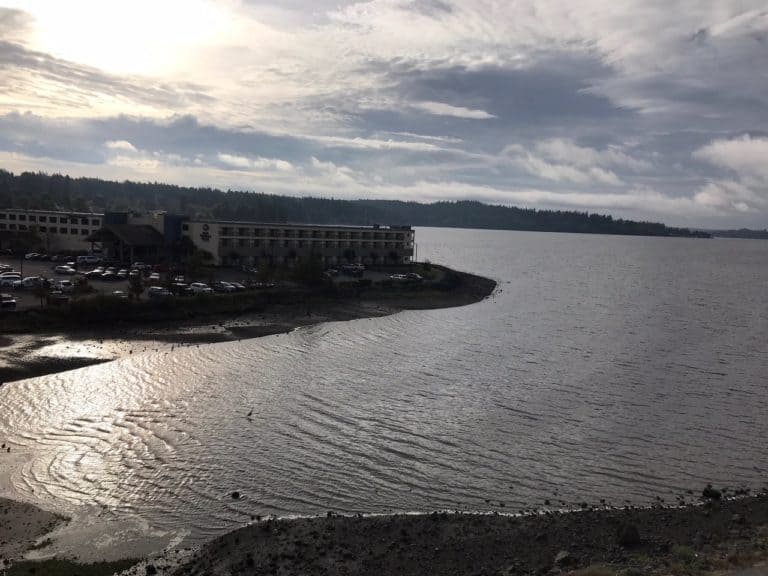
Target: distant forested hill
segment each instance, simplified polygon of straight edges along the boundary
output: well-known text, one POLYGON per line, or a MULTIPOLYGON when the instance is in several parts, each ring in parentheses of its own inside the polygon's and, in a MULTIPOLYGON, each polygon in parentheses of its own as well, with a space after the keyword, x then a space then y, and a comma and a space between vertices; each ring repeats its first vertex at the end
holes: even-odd
POLYGON ((664 236, 688 236, 709 237, 707 233, 668 227, 662 224, 615 219, 610 216, 573 211, 538 210, 485 204, 475 201, 440 202, 429 204, 391 200, 342 200, 307 197, 303 198, 248 192, 224 191, 208 188, 190 188, 158 183, 115 182, 91 178, 71 178, 67 176, 25 172, 19 175, 0 169, 0 207, 16 207, 32 209, 55 209, 85 211, 162 210, 198 217, 221 219, 324 224, 407 224, 418 226, 451 227, 664 236))

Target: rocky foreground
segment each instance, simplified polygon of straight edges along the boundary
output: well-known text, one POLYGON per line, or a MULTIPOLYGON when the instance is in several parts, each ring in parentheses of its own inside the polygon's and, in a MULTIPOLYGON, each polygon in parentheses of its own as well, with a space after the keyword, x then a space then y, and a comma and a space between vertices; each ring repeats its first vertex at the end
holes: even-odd
POLYGON ((711 494, 702 504, 638 509, 590 509, 566 513, 548 511, 524 516, 484 515, 442 513, 372 517, 346 517, 330 514, 326 517, 291 520, 265 520, 212 541, 172 573, 178 576, 275 574, 280 575, 497 575, 573 573, 588 576, 627 574, 700 574, 758 565, 768 559, 768 495, 721 500, 718 494, 711 494))

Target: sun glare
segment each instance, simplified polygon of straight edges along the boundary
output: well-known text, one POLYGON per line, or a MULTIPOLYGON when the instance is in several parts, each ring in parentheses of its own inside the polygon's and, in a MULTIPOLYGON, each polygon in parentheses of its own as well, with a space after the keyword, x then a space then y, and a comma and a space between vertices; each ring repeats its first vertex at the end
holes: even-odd
POLYGON ((126 74, 158 74, 172 71, 196 48, 213 42, 224 35, 232 20, 225 8, 209 0, 133 0, 129 2, 118 2, 98 0, 44 0, 16 1, 5 3, 30 13, 34 19, 34 47, 60 58, 96 67, 108 72, 126 74))

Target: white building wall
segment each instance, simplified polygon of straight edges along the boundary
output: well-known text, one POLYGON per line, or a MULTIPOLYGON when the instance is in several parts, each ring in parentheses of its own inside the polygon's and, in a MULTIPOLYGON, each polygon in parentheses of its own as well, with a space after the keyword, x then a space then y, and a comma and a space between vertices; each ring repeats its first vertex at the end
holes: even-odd
POLYGON ((0 209, 0 232, 12 232, 33 230, 41 239, 43 249, 49 252, 68 251, 91 252, 92 244, 85 239, 90 235, 101 228, 104 214, 96 213, 86 213, 10 209, 0 209))

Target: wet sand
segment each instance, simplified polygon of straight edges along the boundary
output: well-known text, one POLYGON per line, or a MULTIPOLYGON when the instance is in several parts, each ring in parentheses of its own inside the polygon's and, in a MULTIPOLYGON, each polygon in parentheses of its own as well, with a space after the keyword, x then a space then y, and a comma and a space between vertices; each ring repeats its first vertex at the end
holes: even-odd
POLYGON ((38 540, 43 537, 66 519, 55 514, 45 511, 26 503, 0 498, 0 573, 2 573, 3 567, 14 560, 18 560, 24 552, 35 546, 38 540))

